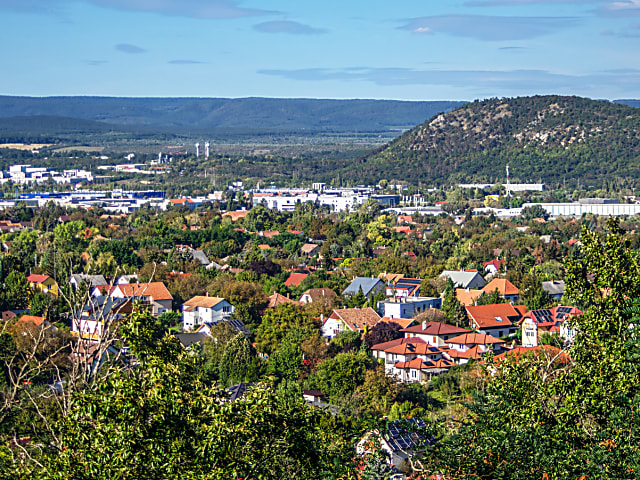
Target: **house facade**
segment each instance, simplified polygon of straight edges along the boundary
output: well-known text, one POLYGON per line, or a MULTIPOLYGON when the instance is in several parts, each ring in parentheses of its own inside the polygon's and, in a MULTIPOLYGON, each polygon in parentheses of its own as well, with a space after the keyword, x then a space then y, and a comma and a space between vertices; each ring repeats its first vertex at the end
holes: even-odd
POLYGON ((322 336, 331 339, 338 335, 345 330, 363 332, 368 331, 381 321, 381 317, 370 307, 364 308, 353 308, 335 309, 330 316, 326 318, 321 328, 321 332, 322 336))
POLYGON ((182 305, 182 311, 183 331, 190 331, 204 324, 209 324, 214 325, 222 321, 230 319, 235 310, 234 306, 224 299, 219 297, 199 296, 195 296, 182 305))

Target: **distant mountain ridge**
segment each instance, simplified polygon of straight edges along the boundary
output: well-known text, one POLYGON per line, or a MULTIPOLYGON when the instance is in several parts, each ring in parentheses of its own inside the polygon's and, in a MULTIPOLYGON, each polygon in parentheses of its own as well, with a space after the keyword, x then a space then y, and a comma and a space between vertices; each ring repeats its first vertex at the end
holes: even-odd
POLYGON ((449 111, 465 103, 460 101, 423 101, 419 102, 384 100, 333 100, 311 99, 245 98, 232 99, 218 98, 131 98, 109 97, 28 97, 0 96, 0 118, 17 117, 62 117, 86 120, 130 127, 156 127, 166 131, 172 128, 193 128, 202 131, 219 131, 318 132, 385 132, 405 130, 437 113, 449 111))
POLYGON ((356 167, 340 173, 346 178, 357 178, 365 182, 376 181, 381 178, 407 181, 411 183, 444 184, 478 181, 504 181, 506 163, 510 164, 512 181, 575 182, 578 178, 583 182, 601 182, 603 178, 640 179, 640 110, 614 102, 593 100, 577 97, 547 96, 535 96, 477 101, 466 104, 453 111, 435 116, 404 134, 389 144, 360 159, 356 167))

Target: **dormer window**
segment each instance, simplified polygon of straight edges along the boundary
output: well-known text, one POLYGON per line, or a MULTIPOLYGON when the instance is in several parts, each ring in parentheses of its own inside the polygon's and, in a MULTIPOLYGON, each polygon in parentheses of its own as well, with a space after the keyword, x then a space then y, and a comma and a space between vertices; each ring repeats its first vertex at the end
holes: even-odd
POLYGON ((496 315, 495 320, 501 322, 503 321, 502 317, 498 316, 497 317, 496 315))

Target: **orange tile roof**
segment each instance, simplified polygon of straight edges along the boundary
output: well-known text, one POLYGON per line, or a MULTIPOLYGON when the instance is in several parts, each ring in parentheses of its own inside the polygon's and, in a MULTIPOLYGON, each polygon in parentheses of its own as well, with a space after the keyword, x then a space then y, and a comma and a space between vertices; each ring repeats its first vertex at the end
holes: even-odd
POLYGON ((292 272, 286 281, 285 280, 285 285, 289 287, 293 286, 297 286, 309 275, 304 273, 299 273, 293 272, 293 274, 292 272))
POLYGON ((381 322, 396 323, 402 327, 404 329, 409 327, 414 321, 414 319, 396 318, 386 317, 382 317, 381 322))
POLYGON ((448 343, 451 343, 463 345, 489 345, 496 344, 505 343, 505 341, 497 338, 490 335, 473 332, 470 332, 447 340, 448 343))
POLYGON ((414 325, 401 331, 408 333, 413 333, 429 335, 440 335, 461 334, 469 332, 469 330, 451 325, 440 322, 425 322, 423 329, 423 324, 414 325))
POLYGON ((183 307, 188 307, 184 309, 188 311, 198 307, 211 308, 221 302, 226 300, 220 297, 200 296, 195 296, 183 304, 183 307))
POLYGON ((243 210, 241 211, 232 211, 223 213, 221 217, 224 218, 228 217, 231 218, 232 222, 234 222, 238 220, 247 216, 249 212, 248 210, 243 210))
POLYGON ((517 322, 523 314, 520 310, 522 307, 526 310, 526 306, 517 306, 515 307, 507 302, 502 304, 496 304, 476 306, 467 306, 466 310, 469 316, 476 325, 480 328, 485 328, 498 327, 502 326, 507 327, 512 325, 512 321, 517 322))
POLYGON ((32 274, 27 277, 27 281, 28 281, 32 283, 42 283, 48 279, 51 278, 49 275, 37 274, 32 274))
POLYGON ((42 325, 42 324, 45 320, 45 318, 40 316, 26 315, 22 315, 18 321, 21 322, 31 322, 38 326, 42 325))
POLYGON ((482 289, 486 294, 490 294, 496 290, 503 296, 508 295, 519 295, 519 289, 512 284, 509 280, 505 279, 495 278, 488 284, 482 289))
POLYGON ((271 239, 280 234, 280 232, 278 231, 264 231, 262 232, 261 232, 264 237, 271 239))
POLYGON ((557 356, 557 361, 561 363, 568 363, 570 360, 570 356, 565 352, 554 346, 548 345, 539 345, 535 347, 516 347, 495 357, 495 359, 499 361, 508 358, 513 358, 516 360, 523 355, 530 354, 536 356, 544 355, 552 359, 557 356))
POLYGON ((291 299, 276 292, 274 294, 269 297, 269 301, 267 307, 268 308, 275 308, 279 305, 289 303, 297 303, 297 302, 291 299))
POLYGON ((421 359, 417 358, 407 362, 398 362, 393 366, 399 369, 408 369, 425 370, 441 368, 449 368, 453 366, 453 363, 445 359, 442 359, 434 361, 424 361, 421 359))
POLYGON ((163 282, 151 282, 149 283, 135 283, 119 285, 114 286, 114 290, 119 289, 125 297, 131 297, 148 296, 156 300, 169 300, 173 299, 163 282))
POLYGON ((469 306, 474 305, 477 300, 484 294, 483 290, 473 289, 468 289, 456 288, 456 296, 459 302, 463 306, 469 306))
POLYGON ((315 244, 311 244, 307 243, 308 244, 304 244, 300 249, 302 253, 308 254, 312 252, 317 248, 319 247, 319 246, 315 244))
POLYGON ((381 317, 370 306, 365 308, 356 308, 334 309, 329 318, 339 319, 350 329, 354 331, 363 331, 365 327, 372 328, 379 322, 381 317))
POLYGON ((272 248, 269 245, 265 244, 260 244, 256 247, 261 250, 267 250, 272 248))
POLYGON ((385 353, 404 354, 410 354, 423 355, 436 354, 441 352, 437 347, 435 347, 426 343, 419 343, 408 342, 401 344, 385 349, 385 353))
POLYGON ((373 345, 370 349, 375 350, 383 351, 387 349, 403 344, 409 343, 416 344, 427 344, 424 340, 416 337, 410 338, 402 338, 394 340, 373 345))

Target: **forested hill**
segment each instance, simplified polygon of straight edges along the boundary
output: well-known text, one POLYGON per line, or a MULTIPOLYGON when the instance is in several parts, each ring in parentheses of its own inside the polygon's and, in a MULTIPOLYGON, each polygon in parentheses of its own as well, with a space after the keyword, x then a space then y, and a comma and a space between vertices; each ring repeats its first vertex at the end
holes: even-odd
POLYGON ((50 116, 82 119, 132 127, 157 127, 164 130, 192 128, 201 131, 297 132, 301 133, 326 132, 385 132, 405 130, 440 112, 448 112, 464 103, 459 101, 429 101, 351 100, 249 98, 228 99, 220 98, 133 98, 111 97, 26 97, 0 96, 0 118, 36 116, 50 116))
POLYGON ((640 178, 640 110, 616 103, 575 97, 549 96, 536 96, 504 99, 492 99, 465 104, 452 112, 437 115, 407 132, 388 145, 360 159, 357 166, 341 172, 344 178, 357 178, 362 182, 374 181, 382 178, 407 181, 411 183, 442 184, 478 181, 504 181, 506 163, 510 164, 512 182, 576 183, 602 185, 603 179, 622 178, 626 180, 640 178))

